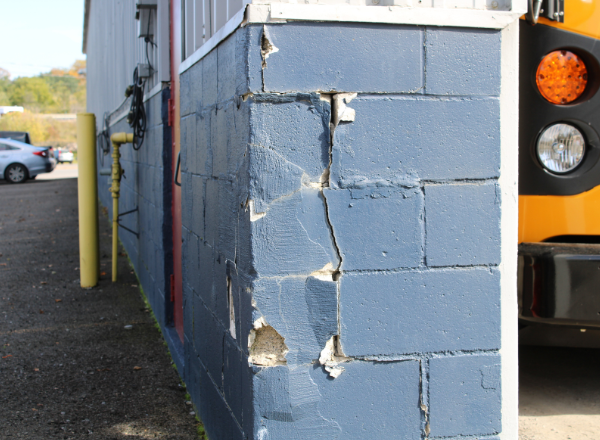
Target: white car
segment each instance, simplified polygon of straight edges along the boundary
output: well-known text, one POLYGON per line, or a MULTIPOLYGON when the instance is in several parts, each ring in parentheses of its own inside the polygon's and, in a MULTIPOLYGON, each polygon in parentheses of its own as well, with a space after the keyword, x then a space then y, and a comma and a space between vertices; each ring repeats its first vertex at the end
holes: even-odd
POLYGON ((39 174, 50 172, 56 167, 56 160, 48 147, 37 147, 21 142, 10 139, 0 138, 0 179, 4 179, 11 183, 22 183, 29 179, 33 179, 39 174))
POLYGON ((65 162, 72 163, 74 159, 74 154, 70 151, 66 150, 58 149, 58 155, 57 159, 58 163, 63 163, 65 162))

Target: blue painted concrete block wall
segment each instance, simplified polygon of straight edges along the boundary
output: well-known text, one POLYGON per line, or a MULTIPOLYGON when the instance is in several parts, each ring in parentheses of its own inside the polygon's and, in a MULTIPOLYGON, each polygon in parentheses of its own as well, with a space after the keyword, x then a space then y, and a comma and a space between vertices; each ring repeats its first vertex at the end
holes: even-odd
MULTIPOLYGON (((148 299, 160 324, 164 327, 168 324, 169 314, 166 308, 165 293, 169 290, 166 274, 171 272, 172 251, 171 236, 170 192, 171 170, 170 148, 163 147, 170 146, 170 129, 166 124, 167 119, 166 106, 170 90, 166 89, 149 99, 145 106, 147 114, 147 131, 142 147, 137 151, 133 150, 131 143, 121 146, 121 165, 125 173, 121 183, 119 210, 122 213, 135 209, 139 210, 121 218, 121 223, 128 228, 139 233, 139 238, 120 227, 119 237, 133 265, 148 299)), ((102 205, 108 209, 109 217, 112 221, 112 195, 108 190, 111 185, 110 176, 98 176, 99 198, 102 205)), ((110 128, 110 133, 132 132, 124 118, 110 128)), ((112 148, 110 154, 103 157, 100 151, 99 168, 110 168, 112 164, 112 148)))
POLYGON ((349 439, 494 438, 501 431, 500 328, 500 199, 498 187, 500 164, 500 35, 498 31, 402 26, 299 23, 242 27, 181 76, 181 108, 185 380, 212 439, 349 439))

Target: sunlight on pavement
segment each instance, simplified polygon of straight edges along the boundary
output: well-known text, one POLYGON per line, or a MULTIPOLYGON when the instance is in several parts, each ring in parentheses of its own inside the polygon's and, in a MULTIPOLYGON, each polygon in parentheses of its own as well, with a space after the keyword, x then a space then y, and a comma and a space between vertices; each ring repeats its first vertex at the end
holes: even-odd
POLYGON ((51 172, 38 175, 36 180, 49 180, 64 179, 77 178, 78 174, 78 164, 57 164, 56 168, 51 172))
POLYGON ((562 415, 536 416, 519 416, 519 440, 596 440, 600 439, 600 432, 597 430, 600 425, 600 415, 596 414, 566 414, 562 415))

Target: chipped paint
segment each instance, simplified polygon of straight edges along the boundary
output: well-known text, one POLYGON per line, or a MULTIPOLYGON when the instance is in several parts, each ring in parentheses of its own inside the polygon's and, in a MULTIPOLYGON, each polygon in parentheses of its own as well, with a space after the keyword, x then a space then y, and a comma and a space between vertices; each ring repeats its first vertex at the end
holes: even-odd
POLYGON ((272 326, 268 325, 263 316, 254 322, 254 327, 250 332, 248 339, 248 344, 249 352, 248 363, 251 365, 270 367, 287 364, 286 357, 288 350, 284 339, 272 326))
POLYGON ((267 60, 271 54, 278 52, 279 50, 272 42, 269 36, 268 29, 266 25, 263 28, 263 32, 262 36, 261 47, 262 65, 263 69, 267 67, 267 60))
POLYGON ((332 263, 327 263, 323 268, 317 271, 311 272, 310 276, 318 279, 324 281, 334 281, 334 275, 336 274, 337 270, 332 263))
POLYGON ((356 114, 355 110, 347 106, 353 99, 357 97, 357 93, 342 93, 333 95, 333 123, 336 128, 340 122, 352 122, 355 120, 356 114))
POLYGON ((332 336, 327 342, 320 354, 319 358, 319 362, 324 368, 326 372, 328 372, 329 376, 334 379, 340 376, 345 371, 345 367, 339 365, 350 360, 349 358, 345 357, 341 351, 341 348, 339 344, 339 338, 336 336, 332 336))
POLYGON ((228 276, 226 281, 227 283, 228 300, 229 316, 230 325, 229 326, 230 335, 231 335, 233 339, 236 339, 236 334, 235 313, 233 296, 232 279, 228 276))
POLYGON ((255 204, 253 200, 248 200, 247 205, 247 210, 249 211, 250 215, 250 222, 254 222, 266 216, 266 212, 258 212, 260 213, 255 212, 255 204))

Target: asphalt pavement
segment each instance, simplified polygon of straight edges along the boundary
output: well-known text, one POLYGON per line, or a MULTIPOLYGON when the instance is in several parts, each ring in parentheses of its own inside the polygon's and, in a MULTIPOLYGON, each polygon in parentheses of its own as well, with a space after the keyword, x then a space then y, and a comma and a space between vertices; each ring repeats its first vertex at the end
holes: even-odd
POLYGON ((107 218, 100 215, 101 279, 98 287, 86 290, 79 287, 79 265, 77 199, 77 179, 37 180, 20 184, 0 183, 0 438, 36 440, 59 439, 197 439, 199 426, 193 409, 150 311, 144 302, 135 276, 125 256, 120 257, 118 283, 110 282, 110 228, 107 218))

